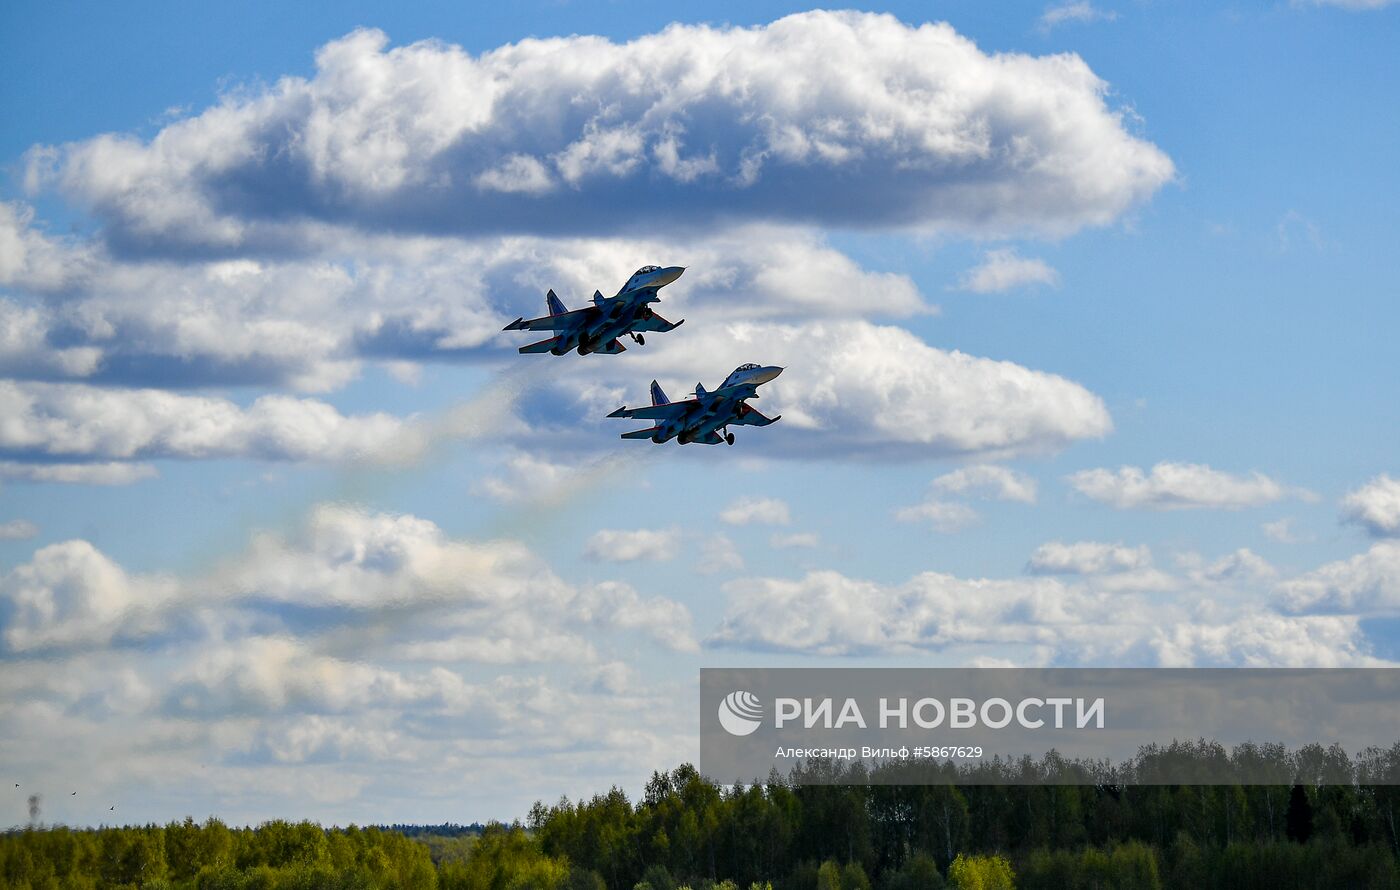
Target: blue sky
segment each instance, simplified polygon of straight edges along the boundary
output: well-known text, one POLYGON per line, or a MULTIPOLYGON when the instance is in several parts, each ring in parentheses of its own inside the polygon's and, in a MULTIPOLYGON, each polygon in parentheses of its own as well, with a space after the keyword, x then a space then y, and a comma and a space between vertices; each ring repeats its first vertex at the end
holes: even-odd
MULTIPOLYGON (((1394 663, 1400 591, 1396 211, 1400 10, 1325 4, 937 4, 822 15, 794 5, 545 4, 383 9, 371 4, 206 7, 9 4, 1 14, 0 403, 0 761, 28 788, 77 781, 133 818, 306 816, 334 822, 514 817, 536 798, 639 785, 649 771, 694 757, 696 669, 724 665, 1349 665, 1394 663), (660 308, 689 324, 619 358, 517 356, 502 323, 541 310, 546 286, 574 305, 647 263, 688 265, 660 308), (722 449, 621 442, 605 412, 659 377, 675 398, 744 361, 788 364, 759 406, 786 419, 722 449)), ((46 818, 83 824, 102 818, 50 789, 46 818)))

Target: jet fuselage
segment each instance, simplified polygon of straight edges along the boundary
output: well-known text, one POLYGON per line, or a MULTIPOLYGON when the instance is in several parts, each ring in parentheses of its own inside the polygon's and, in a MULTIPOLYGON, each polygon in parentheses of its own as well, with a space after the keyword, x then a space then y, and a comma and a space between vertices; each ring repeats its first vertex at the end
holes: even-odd
POLYGON ((506 326, 504 330, 552 330, 555 334, 554 338, 519 348, 522 353, 548 352, 557 356, 576 349, 580 355, 594 353, 615 354, 625 350, 618 338, 629 335, 639 346, 644 343, 643 332, 666 332, 684 322, 671 323, 657 315, 649 304, 659 302, 658 289, 676 280, 685 271, 684 267, 644 266, 632 275, 614 297, 603 297, 600 292, 595 292, 592 304, 569 312, 551 289, 546 300, 550 315, 526 321, 523 317, 506 326))
POLYGON ((777 377, 783 371, 782 367, 747 364, 733 371, 715 391, 707 391, 697 383, 695 397, 681 402, 667 402, 655 380, 652 386, 654 404, 650 407, 634 409, 622 408, 611 413, 609 417, 632 417, 655 420, 655 427, 623 434, 623 438, 646 438, 659 445, 675 438, 680 444, 701 443, 706 444, 733 443, 733 434, 726 429, 731 425, 748 425, 763 426, 774 422, 781 417, 768 418, 746 404, 746 400, 758 397, 757 387, 777 377))

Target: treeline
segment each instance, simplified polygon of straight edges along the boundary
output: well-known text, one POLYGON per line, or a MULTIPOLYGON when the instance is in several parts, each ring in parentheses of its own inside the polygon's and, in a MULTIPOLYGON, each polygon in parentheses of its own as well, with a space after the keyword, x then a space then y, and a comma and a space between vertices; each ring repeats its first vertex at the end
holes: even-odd
POLYGON ((437 872, 427 846, 399 833, 371 828, 324 829, 311 823, 267 822, 255 828, 230 828, 214 818, 200 824, 190 819, 169 824, 77 830, 60 827, 14 831, 0 835, 0 885, 18 890, 97 890, 104 888, 148 888, 154 890, 310 890, 317 888, 430 890, 438 886, 437 872))
POLYGON ((585 800, 534 805, 525 825, 487 825, 480 833, 451 836, 271 822, 254 829, 230 829, 216 820, 123 828, 22 830, 0 835, 0 881, 13 888, 154 888, 160 890, 306 890, 311 888, 487 890, 890 890, 1037 888, 1400 888, 1400 787, 1386 783, 1400 777, 1400 746, 1351 759, 1337 749, 1288 752, 1197 743, 1144 750, 1143 768, 1229 769, 1238 758, 1281 758, 1278 785, 1010 784, 1059 777, 1074 767, 1052 757, 981 766, 986 784, 888 784, 912 775, 898 764, 861 776, 862 767, 813 761, 798 776, 724 787, 707 780, 688 764, 653 776, 636 802, 618 788, 585 800))
POLYGON ((766 782, 719 788, 688 766, 653 776, 635 805, 618 789, 586 800, 534 806, 528 821, 543 854, 599 874, 610 890, 629 889, 657 867, 692 886, 706 881, 771 882, 777 890, 833 890, 835 884, 818 881, 828 862, 840 867, 839 890, 913 890, 950 880, 957 858, 1005 856, 1022 887, 1400 887, 1400 784, 1400 745, 1349 757, 1339 748, 1308 747, 1292 753, 1279 746, 1244 745, 1230 751, 1215 743, 1197 742, 1145 748, 1129 770, 1141 780, 1186 774, 1200 776, 1271 775, 1278 784, 1163 785, 1045 784, 1079 768, 1054 756, 970 767, 887 765, 866 774, 863 767, 813 761, 800 769, 796 782, 771 775, 766 782))
POLYGON ((478 822, 463 824, 449 822, 436 825, 414 824, 402 824, 378 825, 373 827, 383 831, 390 831, 410 837, 429 837, 451 838, 481 835, 487 826, 478 822))

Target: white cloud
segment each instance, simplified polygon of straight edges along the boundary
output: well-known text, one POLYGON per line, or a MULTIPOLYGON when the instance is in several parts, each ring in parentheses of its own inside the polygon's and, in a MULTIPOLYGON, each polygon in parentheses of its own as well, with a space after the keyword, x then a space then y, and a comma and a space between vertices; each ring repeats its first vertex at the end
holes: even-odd
POLYGON ((157 472, 153 466, 146 464, 119 462, 91 463, 28 463, 0 460, 0 478, 28 481, 94 485, 125 485, 156 476, 157 472))
POLYGON ((952 650, 969 660, 988 656, 1023 665, 1228 666, 1363 666, 1383 663, 1371 656, 1355 616, 1288 616, 1268 609, 1245 590, 1227 599, 1213 589, 1194 594, 1183 588, 1172 601, 1087 578, 1071 583, 1052 578, 1013 579, 966 579, 926 571, 901 584, 886 585, 822 570, 797 579, 745 579, 727 584, 728 604, 723 621, 708 644, 757 651, 782 651, 824 656, 891 655, 952 650))
POLYGON ((1344 521, 1364 526, 1371 535, 1381 537, 1400 536, 1400 479, 1393 478, 1387 474, 1380 474, 1361 487, 1348 493, 1342 500, 1342 514, 1344 521))
POLYGON ((1282 582, 1279 586, 1279 601, 1286 610, 1293 612, 1346 612, 1366 614, 1391 613, 1400 608, 1400 542, 1382 541, 1374 544, 1364 553, 1326 564, 1311 572, 1282 582))
POLYGON ((1295 520, 1289 516, 1276 521, 1263 523, 1261 527, 1265 534, 1270 540, 1285 544, 1297 543, 1308 539, 1303 535, 1295 528, 1295 520))
POLYGON ((340 607, 356 609, 390 609, 416 605, 479 606, 502 611, 525 603, 558 608, 570 598, 570 588, 540 565, 523 545, 508 541, 450 540, 435 523, 412 515, 370 512, 348 506, 321 504, 312 509, 300 525, 288 533, 261 532, 255 535, 246 552, 231 558, 214 576, 219 589, 232 598, 291 603, 304 607, 340 607))
POLYGON ((753 405, 769 415, 782 414, 782 422, 761 430, 739 430, 740 439, 769 442, 774 456, 842 455, 868 459, 882 455, 917 458, 974 455, 995 458, 1013 454, 1051 452, 1079 439, 1103 437, 1113 426, 1100 398, 1071 380, 1017 365, 930 347, 906 329, 853 320, 832 320, 790 325, 763 323, 710 324, 668 344, 665 351, 631 357, 630 353, 559 382, 566 395, 550 405, 556 411, 583 411, 586 417, 599 419, 622 403, 638 403, 637 379, 658 378, 669 393, 684 392, 697 380, 717 383, 729 370, 748 360, 787 367, 783 375, 760 389, 761 400, 753 405))
MULTIPOLYGON (((423 361, 451 361, 495 354, 515 341, 500 334, 501 319, 537 312, 538 292, 554 286, 576 306, 580 296, 626 274, 640 256, 688 262, 691 272, 668 290, 664 311, 673 318, 714 312, 729 328, 704 324, 662 356, 641 348, 559 385, 568 404, 532 415, 594 421, 621 402, 625 387, 651 371, 682 388, 748 360, 755 350, 821 361, 818 367, 789 370, 790 383, 768 389, 792 397, 784 424, 761 435, 794 455, 887 452, 909 457, 1047 452, 1112 427, 1101 400, 1073 382, 1010 364, 933 349, 904 330, 857 320, 857 316, 904 315, 932 310, 907 277, 866 271, 810 233, 752 225, 708 237, 611 239, 495 237, 472 241, 427 236, 381 237, 330 230, 268 257, 174 261, 100 255, 100 286, 79 287, 61 303, 0 303, 0 357, 0 365, 18 376, 136 385, 248 384, 322 390, 342 386, 368 360, 403 369, 423 361), (810 321, 784 325, 771 320, 796 316, 810 321)), ((524 423, 511 411, 527 385, 520 383, 496 402, 498 418, 473 428, 501 438, 524 434, 524 423)), ((303 442, 250 443, 284 457, 307 454, 303 442)), ((482 480, 476 490, 508 499, 509 476, 482 480)), ((349 430, 371 418, 344 417, 329 425, 349 430)), ((403 451, 399 435, 385 436, 392 451, 403 451)), ((150 442, 149 454, 171 453, 161 442, 150 442)), ((580 447, 554 437, 549 447, 580 447)), ((557 455, 535 459, 557 465, 557 455)))
POLYGON ((979 464, 960 468, 940 476, 932 481, 933 491, 952 494, 967 494, 1029 504, 1036 503, 1037 487, 1035 480, 1026 474, 1001 466, 985 464, 979 464))
POLYGON ((1152 559, 1148 546, 1129 547, 1119 543, 1112 544, 1092 541, 1083 541, 1066 544, 1055 540, 1039 546, 1032 554, 1028 562, 1028 570, 1035 574, 1098 574, 1145 569, 1151 566, 1152 559))
MULTIPOLYGON (((523 42, 475 57, 437 42, 390 49, 379 32, 361 31, 321 48, 315 77, 237 93, 195 117, 168 122, 150 142, 110 135, 29 153, 28 186, 57 188, 97 214, 103 235, 94 241, 49 237, 27 206, 7 203, 0 217, 0 277, 19 292, 0 300, 0 373, 19 379, 2 392, 21 420, 0 445, 6 474, 38 480, 129 481, 154 469, 120 469, 112 460, 238 456, 299 460, 420 454, 424 430, 387 415, 345 416, 324 403, 267 394, 247 407, 207 395, 159 393, 160 388, 230 386, 326 391, 345 385, 370 361, 411 377, 420 362, 494 357, 516 342, 498 331, 503 319, 538 312, 539 292, 553 286, 574 305, 645 260, 685 263, 691 271, 665 294, 667 315, 721 318, 756 338, 724 332, 668 358, 634 350, 607 370, 590 368, 572 393, 574 413, 613 398, 638 368, 708 378, 721 352, 762 345, 803 356, 833 352, 807 381, 792 381, 792 411, 767 437, 801 455, 885 451, 906 456, 1043 452, 1109 430, 1101 400, 1072 382, 1016 366, 933 349, 906 332, 857 319, 934 312, 908 276, 866 270, 806 226, 840 223, 984 233, 1007 230, 1059 233, 1110 222, 1173 176, 1170 159, 1125 130, 1103 83, 1075 56, 988 55, 944 24, 910 28, 887 16, 813 12, 750 30, 681 26, 620 46, 591 36, 523 42), (830 70, 803 69, 808 88, 791 92, 791 72, 775 75, 774 61, 830 45, 844 52, 816 54, 830 70), (820 196, 820 204, 774 219, 783 195, 820 196), (831 171, 858 170, 844 196, 830 189, 831 171), (648 212, 682 200, 692 211, 671 230, 672 212, 648 212), (666 78, 639 62, 667 59, 666 78), (877 375, 862 372, 878 349, 877 375)), ((557 454, 478 483, 477 491, 505 500, 518 473, 556 468, 557 454)), ((501 424, 477 426, 503 439, 525 431, 512 410, 524 384, 498 403, 501 424)))
POLYGON ((792 533, 790 534, 775 534, 770 537, 770 546, 775 549, 813 549, 820 546, 820 537, 815 533, 792 533))
POLYGON ((36 537, 39 532, 38 526, 29 520, 15 519, 0 523, 0 540, 26 540, 36 537))
POLYGON ((1025 602, 1030 599, 1056 610, 1053 601, 1062 591, 1052 583, 1007 586, 994 582, 964 582, 946 575, 926 573, 901 586, 890 587, 848 577, 833 571, 812 572, 799 579, 746 579, 726 584, 729 601, 723 622, 710 642, 733 647, 798 651, 816 655, 847 655, 877 652, 899 654, 995 634, 1004 641, 1020 633, 1009 628, 993 628, 999 608, 992 601, 1010 597, 1028 605, 1028 611, 1043 618, 1038 607, 1025 602))
POLYGON ((40 548, 30 560, 0 577, 0 601, 8 605, 10 612, 0 636, 9 652, 23 652, 78 645, 103 645, 126 633, 148 633, 160 626, 155 613, 169 605, 178 592, 173 580, 158 576, 132 576, 85 541, 68 541, 40 548))
POLYGON ((184 789, 196 784, 218 797, 221 817, 235 824, 253 824, 293 811, 312 819, 366 822, 414 802, 448 819, 452 801, 468 793, 491 812, 509 812, 548 793, 564 775, 579 794, 609 778, 640 788, 654 763, 694 759, 689 690, 652 677, 640 682, 619 662, 551 677, 548 672, 466 677, 441 667, 420 668, 326 655, 301 639, 256 634, 234 644, 72 658, 60 663, 35 660, 8 663, 0 675, 0 718, 24 729, 6 748, 6 763, 32 787, 81 787, 79 798, 46 798, 45 817, 74 824, 98 800, 115 801, 129 819, 163 821, 185 811, 184 789), (519 752, 530 751, 531 771, 522 767, 519 752), (55 757, 69 764, 56 770, 55 757))
POLYGON ((31 376, 36 375, 48 375, 58 377, 84 377, 96 372, 102 357, 102 349, 92 346, 54 346, 47 342, 53 325, 52 313, 30 306, 22 306, 0 297, 0 373, 31 376))
POLYGON ((1033 504, 1036 497, 1036 483, 1031 477, 1008 468, 987 464, 978 464, 961 468, 935 478, 931 484, 932 494, 923 503, 898 509, 894 515, 901 522, 928 522, 938 531, 946 533, 956 532, 978 521, 979 515, 974 509, 962 503, 945 500, 946 495, 967 495, 1033 504))
POLYGON ((551 174, 544 164, 537 159, 527 155, 511 155, 504 159, 499 167, 483 171, 475 178, 475 183, 482 191, 516 192, 531 194, 541 194, 554 190, 556 184, 551 174))
POLYGON ((1115 11, 1099 9, 1087 0, 1070 0, 1047 8, 1039 19, 1040 28, 1047 31, 1059 25, 1067 23, 1091 23, 1097 21, 1115 21, 1118 15, 1115 11))
POLYGON ((937 531, 944 533, 954 533, 978 521, 979 515, 975 510, 962 503, 930 499, 920 504, 897 509, 894 515, 898 521, 910 523, 927 522, 937 531))
POLYGON ((583 664, 595 662, 599 656, 596 649, 584 635, 556 628, 539 627, 522 615, 514 614, 463 629, 458 627, 449 633, 430 634, 403 632, 404 640, 386 649, 384 656, 411 662, 452 664, 527 665, 572 663, 583 664))
POLYGON ((579 494, 605 482, 622 469, 616 462, 605 457, 589 461, 574 457, 565 462, 523 451, 511 454, 505 459, 500 474, 484 477, 473 485, 473 491, 505 504, 548 508, 553 505, 567 503, 579 494))
POLYGON ((518 542, 451 540, 434 524, 414 516, 367 512, 344 506, 320 505, 292 533, 258 533, 246 551, 204 575, 182 578, 130 574, 84 540, 50 545, 0 579, 0 599, 13 611, 2 637, 12 652, 144 638, 166 633, 224 638, 249 626, 281 625, 278 609, 287 604, 303 610, 323 610, 328 648, 359 652, 391 650, 413 660, 505 663, 550 660, 590 661, 596 656, 589 642, 577 633, 580 625, 606 633, 637 630, 667 645, 689 646, 690 620, 685 606, 660 597, 644 598, 619 584, 582 590, 562 581, 518 542), (349 610, 367 615, 342 628, 332 616, 349 610))
POLYGON ((987 250, 981 263, 964 273, 959 282, 960 289, 980 293, 1000 292, 1029 285, 1057 286, 1060 280, 1058 272, 1042 260, 1034 258, 1024 258, 1018 255, 1014 248, 987 250))
MULTIPOLYGON (((743 435, 787 441, 783 452, 806 457, 814 452, 862 454, 885 450, 913 457, 979 454, 990 456, 1054 451, 1078 439, 1103 436, 1113 426, 1101 399, 1070 380, 1017 365, 933 348, 904 329, 852 319, 812 320, 797 324, 715 319, 659 350, 634 349, 604 366, 593 364, 562 380, 544 380, 544 363, 501 379, 488 395, 492 418, 469 417, 474 434, 507 437, 525 430, 512 413, 520 397, 538 398, 537 388, 559 392, 560 399, 535 416, 570 417, 592 424, 629 398, 637 380, 655 376, 676 396, 702 378, 714 384, 735 365, 756 359, 790 366, 784 377, 765 387, 785 417, 781 425, 743 435)), ((246 408, 214 397, 33 382, 0 384, 0 399, 10 402, 20 421, 0 447, 27 448, 49 457, 80 453, 84 442, 92 444, 83 460, 116 454, 189 457, 239 454, 277 459, 354 457, 357 449, 399 451, 425 430, 386 415, 343 416, 324 403, 279 395, 265 396, 246 408)), ((453 322, 398 322, 326 303, 320 309, 331 322, 319 328, 307 317, 307 329, 330 333, 343 319, 366 318, 378 326, 373 334, 343 330, 340 337, 310 343, 299 335, 286 341, 286 361, 268 356, 269 343, 237 317, 199 319, 197 327, 210 329, 210 351, 155 333, 120 338, 123 347, 150 342, 152 354, 108 355, 105 376, 127 361, 159 363, 188 347, 207 364, 214 379, 239 380, 239 363, 270 369, 276 380, 293 387, 341 366, 342 341, 355 340, 361 350, 431 360, 486 347, 508 313, 479 313, 461 340, 453 322)), ((514 483, 510 475, 478 483, 481 492, 500 499, 514 483)), ((151 319, 185 317, 181 306, 148 309, 151 319)), ((552 435, 546 447, 579 447, 579 441, 552 435)), ((262 285, 240 298, 253 302, 262 285)), ((531 435, 532 452, 541 444, 531 435)))
POLYGON ((1163 667, 1352 667, 1381 666, 1385 663, 1368 654, 1355 618, 1339 616, 1286 616, 1264 611, 1251 611, 1226 624, 1182 623, 1160 627, 1151 644, 1158 664, 1163 667))
POLYGON ((693 569, 699 574, 708 575, 738 571, 744 568, 744 561, 734 542, 728 535, 716 534, 707 538, 700 547, 699 557, 693 569))
POLYGON ((218 106, 166 126, 148 142, 117 134, 30 152, 26 179, 31 188, 50 183, 105 218, 111 238, 126 245, 215 248, 286 240, 298 216, 365 226, 472 231, 678 225, 775 217, 804 222, 896 225, 982 231, 1034 230, 1060 233, 1109 222, 1173 177, 1173 163, 1156 147, 1130 134, 1105 100, 1108 88, 1077 55, 986 54, 946 24, 905 25, 889 15, 812 11, 748 29, 679 24, 621 45, 593 35, 522 41, 475 56, 435 40, 391 49, 380 31, 360 30, 319 48, 313 78, 284 77, 271 87, 228 95, 218 106))
POLYGON ((591 621, 595 626, 644 631, 675 652, 694 652, 700 649, 691 632, 691 617, 688 610, 680 603, 661 597, 643 598, 629 585, 613 582, 593 586, 580 594, 575 610, 581 619, 591 621))
POLYGON ((720 513, 720 517, 723 522, 732 525, 764 524, 773 525, 788 525, 791 521, 790 512, 787 503, 779 499, 753 496, 745 496, 734 501, 720 513))
POLYGON ((1218 582, 1233 580, 1266 580, 1277 576, 1277 570, 1265 559, 1247 548, 1241 548, 1191 572, 1191 577, 1199 582, 1209 581, 1218 582))
POLYGON ((159 390, 116 390, 69 384, 20 383, 0 381, 0 409, 7 421, 0 429, 0 455, 93 460, 162 457, 192 458, 238 456, 277 460, 345 459, 368 455, 392 441, 401 429, 401 421, 386 414, 347 417, 326 403, 277 395, 262 396, 245 409, 226 399, 175 394, 159 390))
POLYGON ((518 453, 505 460, 505 471, 502 475, 485 477, 474 485, 474 491, 505 503, 529 499, 556 489, 571 475, 572 466, 553 462, 528 453, 518 453))
POLYGON ((542 313, 544 291, 553 287, 569 305, 578 306, 597 288, 612 293, 643 259, 689 264, 686 276, 663 292, 662 312, 677 321, 696 311, 734 319, 885 315, 902 316, 933 311, 907 276, 866 270, 813 234, 768 226, 679 238, 487 238, 467 243, 455 238, 382 238, 345 233, 298 255, 178 262, 70 254, 71 263, 97 270, 66 291, 62 300, 0 301, 0 372, 27 379, 78 380, 141 386, 258 385, 321 391, 342 386, 368 361, 381 362, 402 375, 419 363, 495 356, 524 340, 499 330, 506 319, 542 313))
POLYGON ((1314 6, 1331 6, 1354 11, 1375 10, 1384 8, 1394 4, 1398 0, 1300 0, 1298 5, 1305 2, 1314 6))
POLYGON ((16 287, 39 292, 58 291, 82 276, 89 259, 87 250, 69 241, 50 238, 34 226, 34 210, 24 203, 0 201, 0 287, 16 287))
POLYGON ((173 675, 166 706, 176 714, 232 715, 273 713, 288 710, 316 713, 368 710, 393 705, 424 705, 464 693, 463 685, 459 677, 439 669, 416 681, 396 672, 368 664, 319 654, 295 637, 252 637, 203 649, 173 675))
POLYGON ((587 542, 584 553, 588 559, 604 562, 636 562, 640 561, 655 562, 668 561, 676 557, 680 542, 680 533, 678 529, 657 529, 615 530, 603 529, 593 534, 587 542))
MULTIPOLYGON (((547 783, 568 775, 577 794, 617 777, 617 765, 693 760, 693 687, 669 683, 640 663, 598 658, 590 646, 606 634, 635 634, 683 655, 697 650, 685 607, 611 581, 576 589, 552 575, 516 544, 454 540, 422 520, 328 506, 301 527, 251 549, 208 577, 173 579, 127 572, 80 541, 54 547, 0 580, 0 614, 31 636, 18 650, 9 635, 0 683, 0 721, 23 728, 6 749, 6 762, 37 786, 73 781, 143 817, 164 821, 180 803, 172 791, 196 781, 218 793, 229 821, 256 822, 295 806, 308 817, 362 821, 408 800, 445 811, 467 790, 502 810, 558 790, 547 783), (142 637, 142 627, 171 614, 140 607, 168 600, 188 615, 197 602, 219 613, 197 617, 200 632, 142 637), (106 648, 91 642, 64 656, 45 651, 84 636, 90 640, 140 640, 141 645, 106 648), (268 594, 229 586, 242 568, 244 578, 286 583, 268 594), (299 607, 284 622, 276 605, 285 600, 299 607), (32 592, 22 609, 11 599, 18 589, 32 592), (44 624, 46 600, 62 620, 44 624), (61 776, 49 766, 57 757, 67 765, 61 776)), ((1127 572, 1059 578, 970 579, 928 572, 891 585, 822 571, 791 579, 751 578, 729 582, 723 620, 708 643, 750 651, 843 657, 873 655, 1001 666, 1375 666, 1356 615, 1293 615, 1266 608, 1273 584, 1258 589, 1245 551, 1191 564, 1168 596, 1111 584, 1127 572)), ((623 778, 639 788, 650 767, 623 778)), ((76 822, 55 800, 52 817, 76 822)), ((1379 541, 1368 557, 1398 545, 1379 541)))
POLYGON ((1147 473, 1138 467, 1124 466, 1115 471, 1103 468, 1080 471, 1069 476, 1068 480, 1075 489, 1092 499, 1119 509, 1149 509, 1164 510, 1196 508, 1234 509, 1271 503, 1280 500, 1290 493, 1283 485, 1256 471, 1246 477, 1223 472, 1202 464, 1159 462, 1147 473))

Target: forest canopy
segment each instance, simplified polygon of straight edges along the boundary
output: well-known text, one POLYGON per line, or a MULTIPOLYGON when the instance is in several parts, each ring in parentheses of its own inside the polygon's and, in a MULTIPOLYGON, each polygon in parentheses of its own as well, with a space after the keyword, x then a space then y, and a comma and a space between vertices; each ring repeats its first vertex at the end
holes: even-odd
MULTIPOLYGON (((653 775, 636 801, 618 787, 586 799, 534 805, 523 823, 478 826, 335 828, 274 820, 249 829, 228 826, 217 820, 91 829, 32 826, 0 834, 0 882, 6 888, 152 888, 156 890, 282 890, 328 888, 431 890, 918 890, 922 888, 1257 887, 1400 887, 1400 786, 1368 782, 1400 763, 1400 746, 1350 759, 1335 749, 1291 754, 1197 743, 1158 748, 1155 756, 1215 760, 1279 755, 1312 771, 1276 785, 800 784, 774 776, 761 783, 718 786, 689 764, 653 775)), ((839 765, 812 762, 805 770, 841 770, 839 765)))

